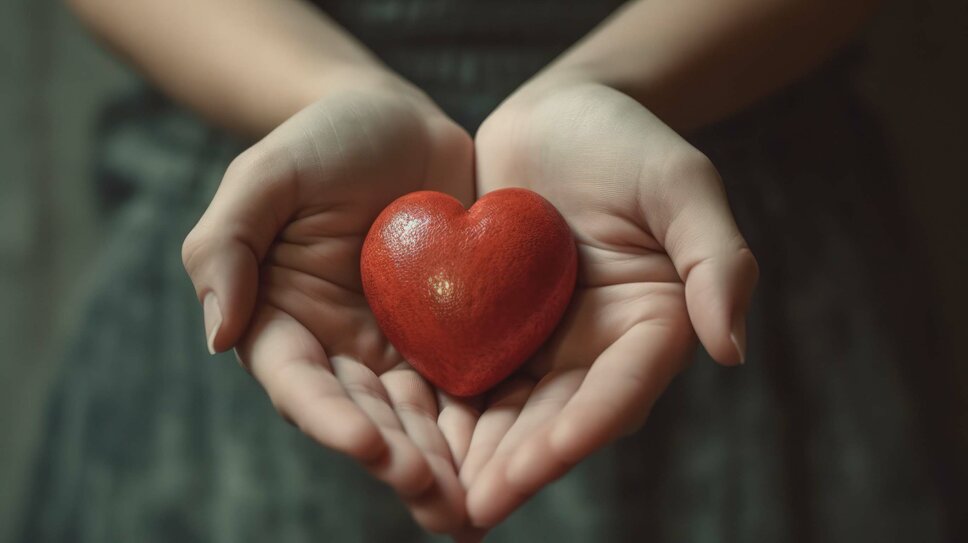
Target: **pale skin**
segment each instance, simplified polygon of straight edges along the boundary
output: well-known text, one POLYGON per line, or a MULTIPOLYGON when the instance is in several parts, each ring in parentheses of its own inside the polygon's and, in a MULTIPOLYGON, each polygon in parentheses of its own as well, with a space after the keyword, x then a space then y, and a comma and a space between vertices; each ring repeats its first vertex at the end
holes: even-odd
POLYGON ((716 361, 732 367, 745 358, 745 316, 758 273, 755 260, 734 222, 715 166, 677 134, 720 120, 809 70, 851 35, 872 9, 871 1, 649 0, 630 3, 513 94, 487 119, 474 140, 435 106, 427 96, 392 72, 315 8, 298 0, 71 0, 82 19, 168 93, 224 127, 259 140, 231 164, 209 208, 185 241, 183 256, 205 314, 206 334, 212 352, 235 348, 241 362, 263 386, 281 414, 322 445, 355 458, 376 477, 393 487, 423 527, 467 541, 479 539, 529 497, 594 451, 640 426, 665 387, 686 364, 697 338, 716 361), (574 231, 580 254, 579 284, 567 317, 545 347, 518 375, 482 399, 458 400, 436 391, 408 366, 383 338, 360 292, 358 258, 363 236, 381 208, 404 193, 425 188, 450 193, 469 206, 477 195, 506 186, 524 186, 545 196, 558 207, 574 231))

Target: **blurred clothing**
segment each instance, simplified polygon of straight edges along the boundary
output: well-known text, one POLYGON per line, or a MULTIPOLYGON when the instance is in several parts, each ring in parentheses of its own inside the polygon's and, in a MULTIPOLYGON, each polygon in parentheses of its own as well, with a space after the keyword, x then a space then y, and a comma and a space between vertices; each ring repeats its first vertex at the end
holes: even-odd
MULTIPOLYGON (((536 497, 494 532, 492 541, 947 541, 942 461, 930 435, 925 435, 910 377, 920 359, 931 356, 930 311, 918 290, 917 259, 901 218, 889 159, 875 127, 848 90, 849 53, 810 80, 694 139, 719 167, 740 225, 760 263, 763 277, 750 314, 748 364, 740 369, 720 369, 703 353, 663 396, 643 430, 602 451, 536 497)), ((99 542, 428 541, 393 494, 351 462, 317 446, 279 418, 256 383, 226 354, 211 359, 205 349, 201 311, 180 261, 180 244, 207 204, 239 144, 149 91, 111 106, 104 116, 96 181, 115 226, 87 304, 85 325, 75 333, 50 410, 33 494, 22 532, 24 542, 99 542)), ((508 93, 610 13, 620 2, 381 0, 331 2, 323 8, 472 131, 508 93)))

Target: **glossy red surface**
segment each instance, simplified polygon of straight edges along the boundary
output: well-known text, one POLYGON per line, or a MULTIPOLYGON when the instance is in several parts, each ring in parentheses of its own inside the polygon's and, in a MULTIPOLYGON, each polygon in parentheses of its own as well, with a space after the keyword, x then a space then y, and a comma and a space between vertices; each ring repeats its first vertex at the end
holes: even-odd
POLYGON ((363 245, 361 267, 364 293, 386 337, 408 362, 438 388, 457 396, 470 396, 482 393, 510 375, 538 349, 554 329, 567 306, 575 285, 577 250, 569 227, 553 205, 536 193, 523 189, 503 189, 486 194, 467 211, 457 200, 446 194, 426 191, 408 194, 391 203, 375 220, 363 245))

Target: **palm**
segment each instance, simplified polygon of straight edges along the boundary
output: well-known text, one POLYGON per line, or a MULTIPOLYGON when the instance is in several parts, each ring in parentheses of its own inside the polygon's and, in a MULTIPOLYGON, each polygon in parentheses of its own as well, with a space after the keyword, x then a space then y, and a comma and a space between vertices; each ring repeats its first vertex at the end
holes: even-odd
MULTIPOLYGON (((359 459, 379 478, 393 486, 408 503, 419 523, 435 531, 450 531, 463 522, 463 490, 457 478, 451 447, 460 448, 460 419, 445 432, 438 426, 439 400, 459 414, 463 405, 439 395, 399 356, 380 331, 362 293, 359 268, 360 247, 373 219, 386 205, 404 193, 425 189, 447 192, 468 204, 473 194, 471 151, 466 134, 438 113, 422 111, 413 102, 397 97, 349 95, 326 98, 293 117, 236 162, 219 191, 241 191, 237 185, 252 183, 247 196, 272 209, 272 202, 288 202, 289 209, 274 209, 264 218, 276 233, 261 260, 260 285, 249 328, 237 346, 240 358, 265 388, 280 413, 317 441, 359 459)), ((216 215, 224 201, 217 195, 212 207, 216 215)))
POLYGON ((526 367, 522 376, 494 394, 479 421, 461 477, 471 487, 468 504, 474 522, 490 526, 505 516, 527 497, 564 472, 587 454, 642 422, 654 400, 687 360, 693 338, 681 278, 643 213, 642 199, 658 184, 670 159, 692 149, 638 104, 610 89, 596 88, 566 95, 490 123, 478 137, 479 185, 482 193, 513 184, 536 190, 555 204, 572 227, 579 247, 579 275, 575 295, 566 317, 544 349, 526 367))
POLYGON ((474 195, 473 151, 468 136, 417 92, 379 87, 355 94, 332 94, 297 114, 233 162, 209 208, 186 239, 182 255, 203 307, 211 351, 236 347, 241 360, 266 389, 278 411, 321 444, 354 457, 402 494, 418 521, 430 530, 457 533, 466 513, 475 525, 492 526, 532 494, 598 447, 642 421, 652 403, 682 365, 691 344, 693 326, 713 358, 732 365, 742 356, 740 325, 756 278, 756 264, 732 220, 719 180, 708 161, 638 104, 608 87, 563 86, 547 98, 524 100, 525 108, 503 105, 477 135, 478 193, 516 184, 539 192, 558 207, 576 234, 580 256, 578 288, 560 329, 517 377, 484 399, 484 414, 431 388, 385 340, 362 295, 359 260, 363 240, 375 216, 396 197, 422 188, 450 193, 468 206, 474 195))
POLYGON ((461 143, 461 132, 453 125, 430 126, 404 103, 370 98, 346 97, 321 103, 297 115, 281 128, 286 138, 296 136, 295 141, 266 142, 286 148, 293 159, 275 175, 289 179, 293 192, 298 194, 298 208, 273 241, 263 262, 262 283, 256 314, 277 312, 289 316, 332 357, 350 358, 377 377, 399 366, 402 360, 383 337, 363 297, 359 269, 360 248, 374 217, 390 202, 408 192, 426 189, 448 192, 467 202, 472 192, 468 156, 452 156, 461 143))

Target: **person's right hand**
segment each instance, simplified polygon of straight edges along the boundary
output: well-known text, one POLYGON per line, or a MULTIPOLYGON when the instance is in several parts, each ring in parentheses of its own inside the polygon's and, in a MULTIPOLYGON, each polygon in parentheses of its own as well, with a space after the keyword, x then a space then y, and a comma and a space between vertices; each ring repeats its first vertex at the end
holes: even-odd
POLYGON ((387 204, 405 193, 426 189, 449 193, 468 206, 473 198, 473 143, 469 136, 436 108, 424 94, 397 80, 381 83, 333 91, 299 112, 237 158, 228 169, 214 199, 183 245, 183 261, 203 305, 209 348, 213 353, 235 347, 241 363, 263 386, 280 414, 322 445, 351 456, 398 492, 422 527, 435 532, 458 532, 465 520, 464 490, 456 474, 476 421, 470 408, 437 392, 404 361, 381 333, 362 293, 359 260, 362 243, 374 218, 387 204))

